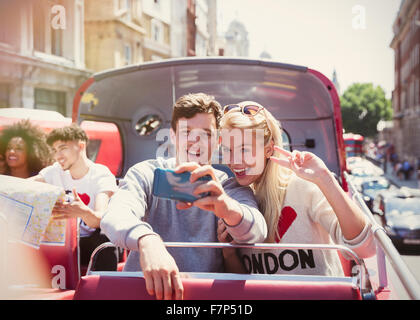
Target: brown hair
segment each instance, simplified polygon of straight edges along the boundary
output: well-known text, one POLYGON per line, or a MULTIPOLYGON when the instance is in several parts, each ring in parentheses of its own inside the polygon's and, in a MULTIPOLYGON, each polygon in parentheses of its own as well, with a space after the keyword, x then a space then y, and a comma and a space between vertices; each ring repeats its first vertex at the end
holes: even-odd
POLYGON ((220 125, 220 121, 222 114, 222 109, 220 104, 216 101, 214 97, 203 93, 197 93, 193 94, 188 94, 181 97, 176 101, 173 107, 173 111, 171 123, 171 127, 175 132, 177 123, 180 118, 185 118, 189 119, 193 117, 199 113, 211 113, 214 115, 216 122, 216 126, 218 129, 220 125))
POLYGON ((70 125, 65 127, 55 129, 50 132, 47 137, 47 143, 51 146, 57 141, 81 141, 88 142, 88 138, 85 131, 79 126, 78 125, 74 123, 70 125))

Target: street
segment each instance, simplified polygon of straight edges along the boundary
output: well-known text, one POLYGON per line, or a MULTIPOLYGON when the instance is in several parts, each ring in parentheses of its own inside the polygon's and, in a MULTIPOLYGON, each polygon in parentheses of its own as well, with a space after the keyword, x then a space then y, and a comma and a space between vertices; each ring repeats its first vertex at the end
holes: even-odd
MULTIPOLYGON (((392 283, 395 289, 400 300, 410 300, 409 296, 400 281, 397 275, 393 269, 389 261, 387 259, 387 267, 389 282, 392 283)), ((409 254, 401 254, 404 261, 419 283, 420 281, 420 254, 418 251, 417 254, 411 255, 413 254, 407 255, 409 254)))
MULTIPOLYGON (((398 250, 407 266, 417 280, 420 285, 420 246, 416 247, 411 247, 399 249, 398 250)), ((389 280, 389 283, 392 283, 397 293, 398 297, 402 300, 406 300, 410 299, 410 298, 394 270, 389 260, 387 258, 387 268, 389 280)), ((415 179, 405 180, 401 180, 393 173, 391 165, 389 164, 386 169, 384 175, 396 188, 402 187, 417 188, 417 182, 415 179)), ((380 220, 378 216, 374 215, 376 221, 380 224, 380 220)))
MULTIPOLYGON (((413 275, 417 280, 420 285, 420 247, 416 248, 405 248, 399 251, 403 260, 413 275)), ((394 270, 388 258, 386 260, 386 266, 388 277, 388 281, 393 285, 400 300, 409 300, 410 298, 403 286, 398 276, 394 270)), ((375 214, 375 220, 380 223, 379 219, 375 214)))

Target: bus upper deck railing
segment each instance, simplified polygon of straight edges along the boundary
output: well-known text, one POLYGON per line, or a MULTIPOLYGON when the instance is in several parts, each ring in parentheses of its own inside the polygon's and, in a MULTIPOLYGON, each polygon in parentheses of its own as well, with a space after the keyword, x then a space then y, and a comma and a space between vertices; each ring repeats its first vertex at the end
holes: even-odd
POLYGON ((350 179, 348 173, 344 171, 344 175, 351 190, 352 196, 361 208, 372 224, 373 232, 375 238, 380 247, 377 254, 378 264, 378 268, 380 283, 382 287, 386 286, 388 282, 386 271, 386 262, 383 254, 384 252, 397 274, 400 280, 411 299, 420 300, 420 286, 416 279, 409 269, 383 228, 377 223, 373 216, 373 215, 365 203, 362 197, 350 179))
MULTIPOLYGON (((348 247, 342 245, 312 244, 281 244, 267 243, 245 244, 236 244, 213 242, 206 243, 196 242, 165 242, 165 247, 179 248, 183 248, 187 247, 192 248, 236 248, 259 249, 261 250, 266 249, 303 249, 326 250, 340 250, 346 253, 359 267, 353 275, 353 279, 355 279, 355 285, 359 288, 361 296, 372 294, 372 290, 368 276, 368 272, 362 259, 360 259, 356 253, 348 247)), ((90 259, 86 273, 87 275, 92 274, 92 268, 95 255, 102 250, 108 247, 116 247, 112 242, 106 242, 97 247, 93 252, 90 259)))

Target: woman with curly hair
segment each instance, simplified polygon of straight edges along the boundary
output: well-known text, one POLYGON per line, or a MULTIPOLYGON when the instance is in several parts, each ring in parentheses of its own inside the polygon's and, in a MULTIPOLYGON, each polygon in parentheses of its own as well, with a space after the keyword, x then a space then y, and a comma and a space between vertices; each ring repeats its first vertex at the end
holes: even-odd
POLYGON ((45 140, 45 134, 42 129, 38 126, 31 124, 30 120, 22 120, 5 128, 0 135, 0 154, 3 156, 6 163, 6 170, 4 174, 22 178, 27 178, 36 175, 43 168, 49 165, 52 159, 50 149, 45 140))

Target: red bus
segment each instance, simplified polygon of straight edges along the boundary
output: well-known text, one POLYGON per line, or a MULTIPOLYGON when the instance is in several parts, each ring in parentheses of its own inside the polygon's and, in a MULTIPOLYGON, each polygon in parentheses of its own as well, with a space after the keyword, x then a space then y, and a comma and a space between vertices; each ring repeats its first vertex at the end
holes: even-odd
MULTIPOLYGON (((343 189, 361 208, 373 226, 375 240, 378 247, 377 254, 369 258, 360 258, 349 248, 341 245, 284 243, 274 244, 263 243, 250 245, 221 243, 165 242, 166 247, 238 248, 245 247, 264 249, 274 248, 292 250, 327 250, 340 253, 343 275, 335 277, 287 274, 246 274, 186 272, 186 277, 182 279, 185 300, 249 300, 292 299, 296 300, 315 299, 361 300, 366 299, 398 299, 385 257, 389 259, 404 287, 412 299, 420 299, 420 287, 383 229, 379 226, 351 181, 346 170, 345 151, 339 96, 330 80, 319 72, 310 68, 273 62, 239 58, 209 57, 171 59, 130 66, 95 74, 81 86, 75 97, 72 118, 76 122, 98 120, 116 124, 123 144, 122 174, 139 161, 156 157, 156 150, 165 142, 158 135, 160 129, 168 129, 170 125, 172 106, 177 97, 193 92, 205 92, 214 95, 222 106, 235 101, 257 101, 269 109, 289 135, 290 145, 299 147, 299 150, 309 150, 320 157, 336 176, 343 189)), ((52 285, 23 290, 26 299, 47 299, 104 300, 108 299, 143 300, 156 299, 147 293, 143 274, 138 272, 118 271, 92 271, 94 256, 102 248, 115 245, 111 243, 104 243, 94 251, 86 273, 81 273, 78 263, 77 226, 73 221, 68 223, 65 247, 48 248, 46 273, 52 277, 48 269, 57 265, 63 266, 66 273, 66 285, 58 289, 52 285)), ((18 265, 12 257, 13 266, 18 265)))
POLYGON ((363 155, 363 148, 364 138, 363 136, 359 134, 347 133, 348 134, 343 134, 343 136, 345 147, 346 156, 349 157, 359 156, 363 155))

